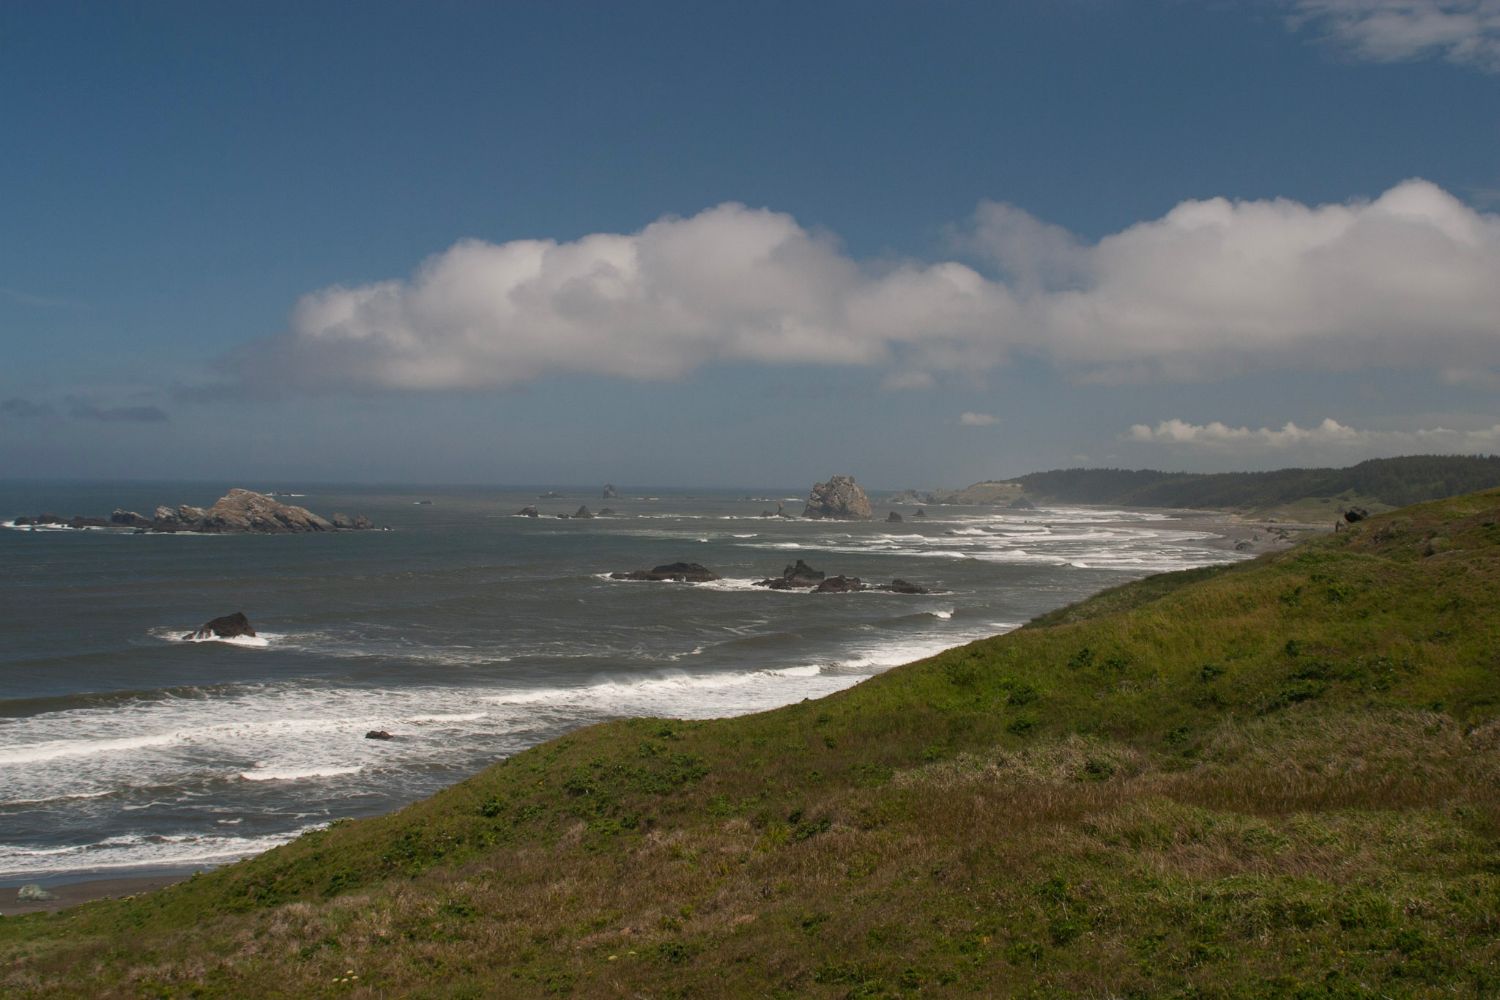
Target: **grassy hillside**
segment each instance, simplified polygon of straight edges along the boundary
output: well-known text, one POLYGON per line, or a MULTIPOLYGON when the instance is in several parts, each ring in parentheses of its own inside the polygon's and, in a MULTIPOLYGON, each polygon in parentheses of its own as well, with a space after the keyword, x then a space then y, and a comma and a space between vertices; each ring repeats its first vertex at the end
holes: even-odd
MULTIPOLYGON (((980 483, 952 495, 957 502, 982 503, 997 502, 1007 488, 1037 499, 1077 503, 1260 510, 1283 508, 1311 500, 1341 501, 1379 510, 1500 487, 1500 456, 1427 455, 1372 460, 1344 469, 1319 468, 1213 474, 1172 473, 1152 470, 1074 469, 1035 473, 1000 483, 980 483)), ((1322 521, 1324 513, 1311 506, 1306 513, 1322 521)))
POLYGON ((157 894, 0 922, 0 992, 8 996, 857 997, 939 996, 1232 997, 1488 997, 1500 990, 1500 490, 1404 509, 1249 563, 1149 578, 1040 618, 1023 629, 902 667, 835 696, 745 718, 707 722, 635 720, 596 726, 516 756, 437 796, 384 818, 343 824, 157 894))

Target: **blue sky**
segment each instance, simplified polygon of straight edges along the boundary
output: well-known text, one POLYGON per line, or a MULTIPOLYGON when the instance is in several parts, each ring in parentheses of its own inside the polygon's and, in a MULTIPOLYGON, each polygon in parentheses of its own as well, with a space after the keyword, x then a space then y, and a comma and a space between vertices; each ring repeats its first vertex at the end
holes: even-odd
POLYGON ((887 487, 949 485, 1079 463, 1214 470, 1350 462, 1380 454, 1500 451, 1500 9, 1498 0, 1038 0, 1026 3, 9 4, 0 6, 0 304, 0 476, 796 486, 839 470, 887 487))

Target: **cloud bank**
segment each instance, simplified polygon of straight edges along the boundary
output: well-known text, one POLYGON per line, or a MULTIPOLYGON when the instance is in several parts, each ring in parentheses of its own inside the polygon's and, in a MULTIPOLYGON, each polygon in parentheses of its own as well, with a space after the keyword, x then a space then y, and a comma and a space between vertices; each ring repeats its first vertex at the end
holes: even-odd
POLYGON ((972 427, 988 427, 996 425, 999 421, 997 417, 991 414, 978 412, 963 412, 958 421, 961 426, 972 427))
POLYGON ((1304 428, 1290 421, 1278 428, 1233 427, 1217 421, 1204 424, 1194 424, 1178 419, 1165 420, 1153 426, 1142 424, 1133 425, 1124 437, 1131 442, 1163 444, 1205 450, 1220 450, 1242 453, 1248 450, 1347 449, 1354 451, 1389 450, 1417 450, 1469 452, 1500 450, 1500 423, 1486 428, 1463 430, 1440 427, 1403 431, 1360 430, 1326 417, 1316 426, 1304 428))
POLYGON ((285 333, 248 346, 228 366, 251 386, 415 390, 472 389, 515 385, 553 374, 581 373, 647 380, 674 379, 713 362, 881 367, 889 387, 922 388, 946 373, 985 371, 1020 355, 1048 360, 1079 381, 1192 380, 1292 367, 1342 371, 1377 366, 1438 371, 1500 365, 1500 216, 1478 212, 1431 183, 1412 179, 1371 200, 1313 206, 1286 200, 1182 202, 1166 214, 1088 243, 1009 204, 984 203, 963 231, 961 244, 971 260, 869 265, 849 257, 833 239, 807 230, 786 214, 727 203, 688 218, 664 218, 633 234, 593 234, 574 241, 461 242, 426 261, 409 279, 313 291, 296 305, 285 333))
POLYGON ((1358 58, 1379 62, 1396 62, 1438 55, 1453 63, 1470 66, 1486 72, 1500 72, 1500 0, 1292 0, 1294 27, 1311 26, 1358 58))

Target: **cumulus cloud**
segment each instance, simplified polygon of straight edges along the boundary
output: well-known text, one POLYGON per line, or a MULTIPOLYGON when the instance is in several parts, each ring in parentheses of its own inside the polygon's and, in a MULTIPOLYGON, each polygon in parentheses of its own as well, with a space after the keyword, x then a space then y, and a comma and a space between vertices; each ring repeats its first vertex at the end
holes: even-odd
POLYGON ((969 427, 984 427, 995 426, 998 422, 998 418, 991 414, 976 412, 963 412, 959 419, 959 425, 969 427))
POLYGON ((1286 200, 1182 202, 1165 215, 1088 243, 1013 206, 984 203, 958 240, 990 273, 957 261, 868 266, 784 214, 727 203, 689 218, 665 218, 633 234, 593 234, 572 242, 525 240, 496 244, 468 239, 429 259, 408 279, 315 291, 298 302, 285 333, 246 347, 229 365, 247 385, 425 390, 508 386, 556 373, 590 373, 636 379, 674 379, 713 361, 884 367, 889 388, 921 388, 947 372, 974 375, 1021 355, 1048 360, 1080 381, 1191 380, 1290 367, 1336 370, 1375 367, 1446 369, 1500 366, 1500 218, 1477 211, 1431 183, 1412 179, 1371 200, 1313 206, 1286 200))
POLYGON ((1454 63, 1471 66, 1487 72, 1500 72, 1500 0, 1292 0, 1294 27, 1310 26, 1359 58, 1380 62, 1396 62, 1438 55, 1454 63))
POLYGON ((1404 431, 1361 430, 1326 417, 1321 423, 1305 429, 1290 421, 1280 427, 1235 427, 1216 421, 1204 424, 1195 424, 1178 419, 1163 420, 1154 426, 1143 424, 1133 425, 1124 437, 1132 442, 1162 444, 1210 450, 1240 451, 1255 450, 1286 450, 1302 448, 1360 450, 1419 449, 1466 452, 1495 450, 1500 447, 1500 425, 1466 430, 1438 427, 1404 431))

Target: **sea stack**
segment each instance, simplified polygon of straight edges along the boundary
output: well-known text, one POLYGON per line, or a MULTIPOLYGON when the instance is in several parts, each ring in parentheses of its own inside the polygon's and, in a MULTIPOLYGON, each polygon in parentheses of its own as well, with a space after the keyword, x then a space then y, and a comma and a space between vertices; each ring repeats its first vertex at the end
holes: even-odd
POLYGON ((804 511, 803 517, 849 520, 873 520, 873 511, 867 496, 852 476, 834 475, 827 482, 814 484, 804 511))

